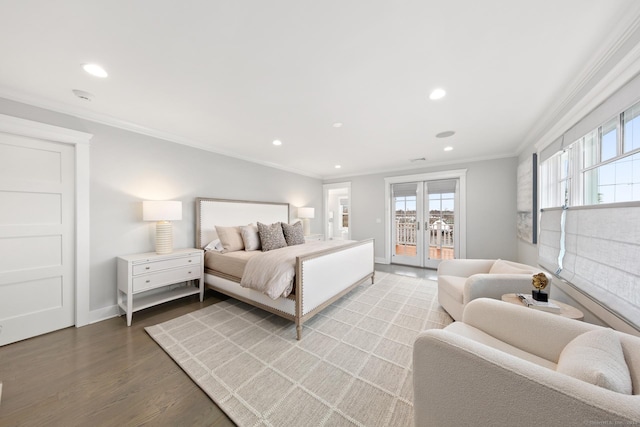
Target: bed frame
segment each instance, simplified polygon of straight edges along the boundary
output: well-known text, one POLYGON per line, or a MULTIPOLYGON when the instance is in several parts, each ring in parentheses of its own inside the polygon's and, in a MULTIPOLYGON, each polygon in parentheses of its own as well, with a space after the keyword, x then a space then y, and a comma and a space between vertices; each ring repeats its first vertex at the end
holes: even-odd
MULTIPOLYGON (((239 279, 205 268, 205 285, 209 288, 292 321, 295 322, 298 341, 302 338, 302 325, 306 321, 359 285, 370 279, 374 283, 374 239, 369 239, 317 252, 296 258, 294 293, 288 297, 273 300, 260 292, 239 286, 239 279)), ((215 226, 234 226, 259 222, 268 224, 276 222, 290 222, 289 204, 202 198, 196 198, 196 243, 198 248, 202 248, 217 237, 215 226)))

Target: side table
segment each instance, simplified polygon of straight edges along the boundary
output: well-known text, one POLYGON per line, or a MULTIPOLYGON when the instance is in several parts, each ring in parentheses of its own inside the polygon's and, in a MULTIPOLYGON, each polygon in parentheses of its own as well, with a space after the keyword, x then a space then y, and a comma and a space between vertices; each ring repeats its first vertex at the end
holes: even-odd
MULTIPOLYGON (((578 320, 583 320, 584 316, 582 311, 568 304, 563 303, 557 300, 549 299, 549 301, 559 306, 561 310, 559 313, 557 313, 546 311, 549 313, 554 314, 573 319, 578 320)), ((515 293, 510 293, 502 295, 501 300, 507 302, 525 307, 515 293)), ((538 309, 532 308, 533 311, 538 309)), ((540 311, 545 311, 543 310, 537 310, 540 311)))

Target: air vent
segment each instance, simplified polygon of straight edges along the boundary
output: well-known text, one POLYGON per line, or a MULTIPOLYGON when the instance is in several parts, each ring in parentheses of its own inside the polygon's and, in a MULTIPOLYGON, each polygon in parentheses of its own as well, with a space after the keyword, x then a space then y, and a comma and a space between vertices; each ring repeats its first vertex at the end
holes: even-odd
POLYGON ((83 100, 87 101, 91 101, 94 97, 94 95, 88 92, 76 89, 71 90, 75 96, 83 100))
POLYGON ((426 161, 426 158, 424 157, 419 158, 409 159, 409 161, 413 163, 415 162, 419 162, 426 161))

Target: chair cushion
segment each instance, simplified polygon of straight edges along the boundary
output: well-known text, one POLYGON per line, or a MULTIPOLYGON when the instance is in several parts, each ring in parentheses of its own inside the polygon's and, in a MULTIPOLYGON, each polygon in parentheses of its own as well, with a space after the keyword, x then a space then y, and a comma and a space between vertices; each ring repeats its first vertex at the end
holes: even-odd
POLYGON ((620 393, 632 394, 632 383, 629 369, 626 363, 618 335, 612 329, 600 329, 581 334, 567 344, 561 353, 558 362, 557 371, 589 383, 620 393))
POLYGON ((465 283, 467 279, 466 277, 450 276, 442 275, 438 277, 438 292, 442 293, 442 292, 446 293, 456 301, 462 304, 463 302, 463 294, 465 283))

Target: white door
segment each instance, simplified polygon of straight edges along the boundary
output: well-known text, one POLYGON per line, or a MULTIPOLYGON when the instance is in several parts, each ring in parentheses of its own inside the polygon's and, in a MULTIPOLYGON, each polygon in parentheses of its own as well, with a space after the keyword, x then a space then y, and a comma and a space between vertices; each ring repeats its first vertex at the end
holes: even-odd
POLYGON ((442 260, 459 258, 457 242, 459 238, 458 215, 459 179, 443 180, 429 181, 424 183, 425 197, 425 218, 424 222, 425 238, 425 250, 424 267, 436 269, 442 260))
POLYGON ((75 313, 74 192, 74 150, 72 146, 30 138, 0 133, 0 345, 6 344, 73 325, 75 321, 75 313))
POLYGON ((423 200, 422 194, 423 190, 423 182, 408 182, 402 183, 392 184, 391 188, 392 206, 391 218, 392 230, 392 263, 421 267, 423 266, 423 240, 424 238, 422 226, 423 220, 422 212, 423 200))

